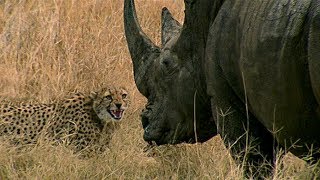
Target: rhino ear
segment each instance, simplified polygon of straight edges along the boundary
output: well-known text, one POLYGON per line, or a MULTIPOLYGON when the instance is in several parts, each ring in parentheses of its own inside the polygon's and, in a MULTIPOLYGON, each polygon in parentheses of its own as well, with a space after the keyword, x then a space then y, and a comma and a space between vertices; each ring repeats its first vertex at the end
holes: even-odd
POLYGON ((180 23, 172 17, 172 15, 166 7, 165 6, 162 10, 162 16, 161 20, 162 22, 161 39, 162 46, 164 46, 172 37, 177 36, 180 34, 180 31, 182 27, 180 23))

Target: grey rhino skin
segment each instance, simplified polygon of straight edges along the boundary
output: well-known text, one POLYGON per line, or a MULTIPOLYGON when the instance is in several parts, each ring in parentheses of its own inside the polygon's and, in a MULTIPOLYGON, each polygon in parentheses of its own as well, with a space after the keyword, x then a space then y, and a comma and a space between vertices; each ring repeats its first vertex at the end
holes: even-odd
POLYGON ((185 19, 182 27, 173 17, 165 7, 162 13, 162 42, 161 47, 155 46, 143 32, 140 27, 137 19, 133 0, 125 0, 124 15, 125 31, 129 49, 133 61, 135 82, 140 92, 149 100, 142 114, 142 123, 144 130, 144 139, 148 142, 155 141, 158 145, 168 144, 204 142, 217 134, 221 135, 227 147, 231 149, 232 156, 241 155, 240 161, 246 159, 248 163, 258 166, 265 161, 274 162, 274 150, 281 147, 300 157, 312 153, 312 160, 319 160, 320 134, 320 111, 319 107, 320 99, 320 0, 314 0, 185 0, 185 19), (259 152, 247 152, 249 145, 255 147, 259 152))

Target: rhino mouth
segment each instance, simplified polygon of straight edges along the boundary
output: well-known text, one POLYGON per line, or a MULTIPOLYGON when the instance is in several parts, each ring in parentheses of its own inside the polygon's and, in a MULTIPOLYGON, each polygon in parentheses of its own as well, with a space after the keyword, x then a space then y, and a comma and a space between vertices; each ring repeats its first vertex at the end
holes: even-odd
POLYGON ((190 144, 196 143, 195 139, 193 138, 188 138, 178 137, 177 134, 177 129, 173 130, 168 130, 158 131, 149 132, 152 130, 148 130, 148 128, 147 127, 144 131, 144 135, 143 137, 146 142, 150 145, 156 145, 158 146, 166 144, 171 144, 173 145, 181 143, 192 143, 190 144), (153 135, 155 136, 152 136, 153 135))
MULTIPOLYGON (((151 105, 150 106, 150 102, 142 112, 141 117, 142 125, 144 130, 143 139, 150 145, 155 145, 172 144, 176 144, 181 143, 180 138, 181 140, 181 134, 180 130, 181 126, 181 122, 176 125, 173 127, 165 123, 163 124, 158 122, 165 122, 156 118, 156 119, 152 118, 153 109, 151 105)), ((166 122, 169 120, 165 121, 166 122)))
POLYGON ((172 144, 172 145, 181 143, 186 142, 190 143, 194 143, 195 142, 191 139, 186 140, 183 135, 182 137, 181 134, 181 123, 177 123, 179 124, 174 128, 170 129, 171 128, 155 127, 151 124, 148 124, 144 129, 144 133, 143 137, 146 142, 150 145, 155 145, 172 144))
POLYGON ((116 110, 108 110, 108 112, 110 115, 114 120, 121 120, 123 116, 124 110, 118 109, 116 110))
POLYGON ((151 116, 152 112, 152 107, 150 104, 152 103, 148 103, 146 106, 146 108, 142 110, 141 119, 142 124, 144 131, 143 138, 148 144, 153 145, 155 144, 158 145, 164 144, 164 135, 168 133, 162 128, 155 124, 155 120, 152 120, 151 116))
POLYGON ((156 129, 150 130, 149 126, 146 128, 145 128, 143 137, 146 142, 151 145, 158 145, 169 144, 167 143, 171 144, 173 143, 168 142, 168 139, 170 139, 171 135, 172 134, 170 130, 166 130, 156 129))

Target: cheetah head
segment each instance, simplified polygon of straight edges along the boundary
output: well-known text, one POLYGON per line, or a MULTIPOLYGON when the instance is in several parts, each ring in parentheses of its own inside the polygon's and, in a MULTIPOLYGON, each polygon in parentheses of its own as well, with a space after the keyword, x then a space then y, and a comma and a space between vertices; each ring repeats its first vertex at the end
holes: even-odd
POLYGON ((90 96, 93 101, 93 109, 96 114, 99 118, 100 119, 105 122, 116 121, 120 121, 122 118, 126 109, 127 109, 129 101, 127 91, 123 88, 111 87, 113 88, 104 88, 100 91, 91 93, 91 96, 90 96))

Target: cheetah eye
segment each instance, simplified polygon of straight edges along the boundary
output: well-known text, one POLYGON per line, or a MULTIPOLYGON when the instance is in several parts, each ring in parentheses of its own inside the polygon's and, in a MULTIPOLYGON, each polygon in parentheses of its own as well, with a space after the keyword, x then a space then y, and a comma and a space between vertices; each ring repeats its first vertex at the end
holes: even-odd
POLYGON ((127 94, 122 94, 122 97, 123 99, 127 97, 127 94))
POLYGON ((107 98, 105 99, 112 100, 112 96, 110 95, 108 95, 104 97, 107 98))

